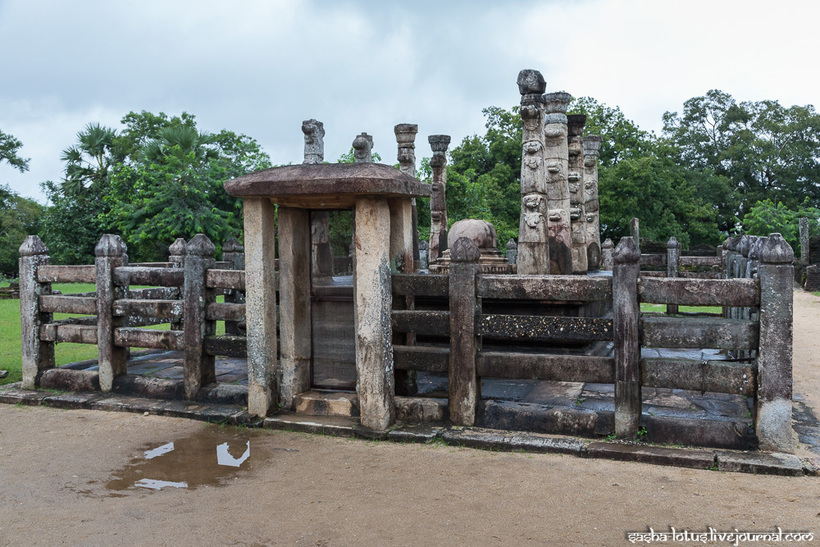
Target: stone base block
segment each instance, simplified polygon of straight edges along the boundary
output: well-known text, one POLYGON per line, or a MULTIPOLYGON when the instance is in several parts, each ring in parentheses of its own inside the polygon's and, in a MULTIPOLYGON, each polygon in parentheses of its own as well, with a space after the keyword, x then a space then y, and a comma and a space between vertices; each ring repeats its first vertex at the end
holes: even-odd
POLYGON ((778 453, 760 453, 717 451, 718 471, 726 471, 776 475, 799 476, 803 475, 803 465, 799 458, 792 454, 778 453))
POLYGON ((333 416, 354 417, 359 416, 358 396, 354 393, 338 392, 328 392, 308 391, 296 395, 294 398, 294 409, 296 413, 304 415, 317 416, 333 416))
POLYGON ((634 445, 598 442, 592 442, 587 447, 587 455, 593 457, 653 464, 702 469, 708 469, 713 467, 715 463, 715 452, 706 450, 698 450, 676 449, 643 445, 634 445))

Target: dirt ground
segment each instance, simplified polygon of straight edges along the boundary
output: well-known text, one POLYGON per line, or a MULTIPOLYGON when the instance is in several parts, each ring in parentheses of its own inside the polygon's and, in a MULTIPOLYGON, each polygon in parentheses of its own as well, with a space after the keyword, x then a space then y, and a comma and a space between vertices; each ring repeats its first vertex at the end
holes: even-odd
MULTIPOLYGON (((810 531, 820 536, 820 477, 787 478, 694 470, 564 456, 490 452, 439 445, 404 445, 280 432, 224 428, 180 419, 119 413, 60 410, 0 405, 0 545, 273 545, 415 545, 484 544, 627 545, 627 531, 708 531, 709 526, 719 531, 810 531), (250 457, 236 469, 215 465, 217 445, 226 442, 232 459, 239 459, 249 445, 250 457), (187 483, 187 488, 150 489, 133 486, 140 478, 187 483), (174 441, 174 450, 147 461, 145 450, 169 446, 174 441)), ((795 293, 795 388, 815 410, 820 408, 820 340, 820 299, 799 291, 795 293)))

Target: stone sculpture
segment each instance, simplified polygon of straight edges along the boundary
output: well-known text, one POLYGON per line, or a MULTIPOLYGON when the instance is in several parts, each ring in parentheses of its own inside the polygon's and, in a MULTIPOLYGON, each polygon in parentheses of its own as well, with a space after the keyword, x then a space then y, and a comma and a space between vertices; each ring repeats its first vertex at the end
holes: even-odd
POLYGON ((601 268, 601 252, 598 184, 598 160, 602 138, 596 134, 583 138, 584 166, 584 208, 586 224, 586 235, 585 239, 587 251, 587 262, 589 270, 597 270, 601 268))
POLYGON ((428 262, 431 264, 440 256, 447 246, 447 215, 445 199, 446 191, 446 152, 451 139, 450 135, 432 135, 428 137, 433 153, 430 163, 433 172, 432 191, 430 203, 431 213, 431 225, 428 256, 428 262))

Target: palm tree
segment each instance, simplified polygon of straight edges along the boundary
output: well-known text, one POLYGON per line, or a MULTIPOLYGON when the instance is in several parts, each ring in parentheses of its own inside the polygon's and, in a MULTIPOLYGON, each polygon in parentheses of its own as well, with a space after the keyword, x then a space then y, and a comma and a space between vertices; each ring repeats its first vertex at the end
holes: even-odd
POLYGON ((89 123, 84 130, 77 134, 78 143, 67 148, 62 152, 61 160, 66 162, 65 177, 62 185, 67 194, 75 195, 89 191, 93 192, 103 189, 108 182, 109 172, 113 164, 111 152, 116 134, 114 129, 103 126, 98 123, 89 123))
POLYGON ((147 142, 141 151, 141 159, 148 162, 160 162, 164 158, 170 155, 176 156, 181 160, 193 152, 193 163, 198 164, 218 156, 218 151, 208 146, 216 142, 215 136, 207 133, 202 133, 191 127, 178 125, 166 127, 159 130, 158 137, 147 142))

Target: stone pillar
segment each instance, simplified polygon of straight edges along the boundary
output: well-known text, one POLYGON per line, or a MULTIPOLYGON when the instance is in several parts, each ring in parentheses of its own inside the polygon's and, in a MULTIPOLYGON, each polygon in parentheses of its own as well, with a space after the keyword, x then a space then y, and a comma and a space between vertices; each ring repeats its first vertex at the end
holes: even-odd
POLYGON ((568 183, 570 199, 570 212, 572 247, 572 273, 586 273, 588 269, 588 262, 586 236, 587 232, 585 205, 584 166, 584 152, 582 135, 586 120, 586 115, 580 114, 567 115, 568 123, 568 183))
POLYGON ((304 135, 305 144, 304 149, 304 159, 303 164, 322 164, 324 157, 324 149, 323 138, 325 134, 323 123, 314 119, 302 121, 302 131, 304 135))
MULTIPOLYGON (((679 271, 679 264, 681 249, 681 245, 674 236, 667 241, 667 278, 677 278, 679 271)), ((677 314, 679 310, 678 304, 667 304, 667 314, 672 315, 677 314)))
POLYGON ((522 162, 520 178, 522 199, 518 242, 519 246, 516 261, 518 274, 537 274, 542 275, 550 273, 550 254, 548 224, 547 174, 545 162, 544 123, 545 100, 543 94, 547 84, 539 71, 526 69, 520 72, 517 81, 521 98, 522 142, 522 162))
POLYGON ((205 352, 204 337, 215 335, 215 322, 206 319, 206 306, 215 301, 215 291, 206 287, 207 270, 215 267, 214 251, 216 246, 203 234, 197 234, 187 243, 184 267, 184 299, 183 306, 184 328, 184 389, 185 399, 193 400, 202 387, 215 382, 215 357, 205 352))
POLYGON ((630 222, 630 236, 634 239, 639 251, 640 251, 640 223, 639 218, 633 217, 630 222))
POLYGON ((430 201, 431 215, 431 225, 428 255, 428 264, 432 264, 447 247, 447 214, 445 197, 446 193, 446 166, 447 162, 446 153, 451 138, 447 135, 429 135, 428 140, 434 153, 430 161, 432 169, 432 192, 430 201))
POLYGON ((792 360, 793 338, 793 250, 779 233, 772 233, 760 248, 759 278, 760 282, 760 331, 758 361, 758 385, 756 405, 755 427, 760 449, 781 452, 793 452, 791 420, 792 416, 792 360))
POLYGON ((118 235, 104 234, 95 248, 95 277, 97 301, 97 335, 99 382, 101 391, 107 392, 113 390, 113 382, 116 377, 127 373, 128 348, 116 346, 114 342, 114 332, 116 328, 123 326, 123 318, 113 316, 114 301, 127 297, 128 287, 115 287, 114 280, 114 269, 128 264, 126 244, 118 235))
POLYGON ((598 179, 598 160, 602 138, 596 134, 583 138, 584 158, 583 162, 584 166, 583 182, 584 186, 584 206, 586 226, 586 238, 588 270, 593 271, 601 268, 601 252, 599 202, 598 179))
POLYGON ((546 101, 544 127, 545 160, 547 173, 546 188, 548 217, 550 268, 549 273, 556 274, 572 274, 572 250, 570 216, 570 200, 567 173, 568 173, 568 132, 566 111, 572 96, 564 92, 555 92, 543 95, 546 101))
POLYGON ((186 240, 183 238, 177 238, 169 247, 169 256, 168 261, 172 263, 174 268, 182 268, 184 264, 184 260, 186 244, 186 240))
POLYGON ((602 246, 601 261, 601 270, 606 271, 612 271, 613 267, 613 251, 614 245, 611 239, 607 238, 604 242, 602 246))
POLYGON ((468 237, 462 237, 454 242, 450 255, 449 293, 450 319, 449 389, 449 412, 451 424, 458 426, 473 426, 475 422, 476 406, 480 396, 480 385, 476 373, 476 354, 479 343, 475 333, 475 319, 481 305, 476 295, 476 278, 480 253, 476 244, 468 237))
POLYGON ((426 270, 428 267, 428 263, 429 241, 419 241, 419 269, 426 270))
POLYGON ((355 138, 352 145, 354 149, 354 163, 372 163, 372 157, 373 137, 365 132, 363 132, 355 138))
POLYGON ((615 353, 615 432, 618 437, 626 439, 633 439, 637 436, 642 407, 639 362, 640 358, 639 319, 640 314, 637 290, 640 267, 640 252, 632 237, 623 237, 614 253, 614 263, 612 287, 613 297, 613 322, 615 353))
POLYGON ((311 376, 310 371, 312 348, 311 296, 309 264, 310 258, 310 216, 308 210, 279 206, 278 212, 279 258, 280 269, 279 284, 280 316, 280 363, 281 369, 280 402, 283 408, 288 409, 292 407, 295 396, 310 389, 311 385, 311 376))
POLYGON ((276 308, 275 237, 275 206, 266 198, 244 198, 244 240, 247 246, 245 255, 247 360, 248 366, 248 412, 263 418, 273 409, 277 408, 279 400, 276 382, 277 348, 276 308))
POLYGON ((37 271, 40 266, 51 264, 47 248, 38 236, 28 235, 19 249, 19 279, 22 346, 22 389, 33 389, 37 387, 41 371, 54 367, 54 343, 41 341, 39 335, 40 325, 52 322, 52 314, 40 312, 39 295, 51 294, 51 284, 37 282, 37 271))
POLYGON ((507 242, 506 249, 506 254, 508 263, 512 265, 516 265, 517 261, 517 242, 512 238, 507 242))
MULTIPOLYGON (((391 270, 400 273, 413 273, 415 265, 413 257, 413 236, 412 205, 409 199, 405 198, 388 199, 390 218, 390 249, 389 253, 391 270)), ((395 393, 404 396, 417 395, 416 371, 395 370, 395 393)), ((395 303, 399 307, 409 310, 415 309, 415 297, 408 294, 395 303)), ((410 346, 415 345, 415 333, 410 333, 396 335, 396 342, 410 346)))
MULTIPOLYGON (((329 241, 329 213, 325 211, 313 211, 311 215, 311 274, 313 278, 328 278, 333 276, 333 260, 332 251, 329 241)), ((324 157, 324 147, 323 138, 325 134, 322 122, 312 119, 301 122, 305 140, 303 164, 322 164, 324 157)))
MULTIPOLYGON (((244 248, 240 242, 235 238, 231 238, 223 244, 223 260, 229 262, 233 270, 245 270, 245 261, 244 248)), ((245 299, 244 294, 240 291, 236 290, 229 290, 225 296, 225 302, 230 303, 245 304, 245 299)), ((225 321, 225 332, 229 335, 242 335, 239 326, 239 322, 233 321, 225 321)))
POLYGON ((799 233, 801 249, 800 264, 804 266, 808 265, 810 262, 810 240, 809 219, 804 217, 799 219, 799 233))
POLYGON ((362 426, 375 430, 386 430, 395 422, 394 389, 394 371, 391 318, 392 298, 389 256, 389 238, 384 236, 390 231, 390 210, 385 199, 359 197, 355 206, 354 301, 355 311, 357 386, 362 426))
MULTIPOLYGON (((415 138, 418 131, 418 124, 397 124, 394 128, 394 132, 397 140, 398 150, 397 158, 399 162, 401 172, 415 178, 416 176, 415 161, 415 138)), ((413 272, 418 271, 419 267, 420 257, 417 209, 416 198, 411 198, 412 224, 412 228, 413 272)))

